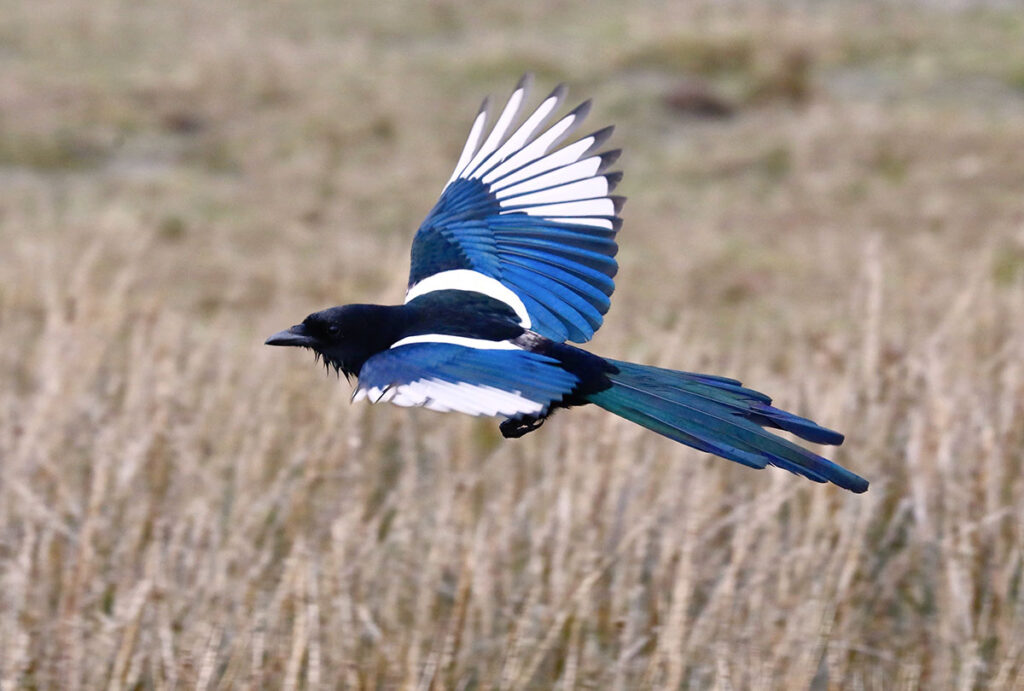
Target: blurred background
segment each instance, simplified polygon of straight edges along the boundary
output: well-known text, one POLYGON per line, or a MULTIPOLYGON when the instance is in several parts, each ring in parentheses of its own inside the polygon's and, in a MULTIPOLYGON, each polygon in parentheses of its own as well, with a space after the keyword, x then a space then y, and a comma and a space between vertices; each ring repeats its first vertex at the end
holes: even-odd
POLYGON ((116 2, 104 0, 0 0, 0 678, 3 688, 989 688, 1019 687, 1024 676, 1024 318, 1024 12, 1013 2, 518 2, 116 2), (614 122, 626 195, 617 292, 604 328, 589 347, 607 356, 735 377, 848 436, 832 457, 873 482, 866 496, 812 484, 779 470, 754 471, 687 449, 594 409, 565 412, 523 440, 503 442, 495 421, 347 402, 351 389, 301 353, 263 347, 263 338, 318 309, 345 302, 400 302, 412 235, 449 176, 481 98, 504 99, 524 71, 537 73, 537 98, 564 80, 574 102, 594 98, 588 132, 614 122))

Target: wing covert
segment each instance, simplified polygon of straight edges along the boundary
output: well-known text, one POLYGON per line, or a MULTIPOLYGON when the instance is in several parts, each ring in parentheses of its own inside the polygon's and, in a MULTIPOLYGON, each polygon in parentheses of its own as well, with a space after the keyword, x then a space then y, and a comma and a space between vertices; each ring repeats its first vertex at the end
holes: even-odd
POLYGON ((524 76, 485 138, 488 102, 481 107, 453 173, 440 198, 419 229, 414 240, 407 302, 431 290, 451 289, 474 290, 504 300, 520 314, 523 325, 555 341, 583 342, 593 337, 609 307, 617 269, 615 236, 621 224, 619 213, 623 199, 610 195, 622 174, 605 172, 620 154, 617 150, 596 152, 611 135, 611 126, 562 146, 586 116, 590 106, 587 101, 544 128, 565 97, 565 86, 559 86, 517 127, 531 80, 524 76))
POLYGON ((473 415, 503 416, 540 415, 577 385, 577 378, 560 367, 557 361, 546 356, 516 348, 482 348, 443 342, 414 342, 389 349, 370 358, 359 372, 359 385, 353 397, 354 402, 365 398, 373 402, 389 402, 403 406, 421 406, 443 412, 457 411, 473 415))

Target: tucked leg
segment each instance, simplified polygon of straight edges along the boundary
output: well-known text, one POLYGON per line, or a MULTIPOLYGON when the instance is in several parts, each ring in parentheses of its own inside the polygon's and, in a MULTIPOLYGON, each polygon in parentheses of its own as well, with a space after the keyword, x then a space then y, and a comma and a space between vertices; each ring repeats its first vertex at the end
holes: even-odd
POLYGON ((540 428, 545 420, 546 416, 535 417, 535 416, 524 417, 507 419, 500 423, 499 428, 504 438, 518 438, 523 436, 540 428))

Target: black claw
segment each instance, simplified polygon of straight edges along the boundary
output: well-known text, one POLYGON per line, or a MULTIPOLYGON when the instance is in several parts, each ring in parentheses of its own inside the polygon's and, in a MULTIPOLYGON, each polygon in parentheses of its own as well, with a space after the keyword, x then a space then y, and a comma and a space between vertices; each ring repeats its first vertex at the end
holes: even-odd
POLYGON ((530 417, 532 418, 508 419, 499 424, 499 428, 504 438, 519 438, 527 434, 540 428, 547 417, 530 417))

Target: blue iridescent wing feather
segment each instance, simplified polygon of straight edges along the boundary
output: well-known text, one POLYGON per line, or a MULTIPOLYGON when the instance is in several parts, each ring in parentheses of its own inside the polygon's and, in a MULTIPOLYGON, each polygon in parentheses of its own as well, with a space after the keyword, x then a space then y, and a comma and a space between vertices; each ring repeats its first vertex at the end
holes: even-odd
POLYGON ((623 200, 610 194, 622 174, 604 172, 617 157, 618 151, 595 152, 612 132, 610 127, 563 146, 562 141, 581 123, 589 107, 585 103, 545 129, 544 124, 565 96, 560 86, 516 129, 512 129, 524 101, 529 80, 523 79, 487 137, 483 138, 488 109, 482 107, 450 182, 414 237, 409 287, 444 271, 463 270, 475 272, 501 283, 520 299, 530 319, 530 329, 556 341, 587 342, 601 325, 610 305, 617 268, 615 235, 621 224, 618 214, 623 200))
POLYGON ((387 401, 401 405, 430 407, 436 410, 451 410, 479 415, 500 415, 511 417, 521 414, 539 415, 546 412, 552 403, 559 401, 578 384, 577 377, 561 368, 558 361, 540 354, 516 349, 481 349, 446 343, 431 342, 402 345, 382 352, 370 358, 361 368, 356 398, 369 398, 372 402, 387 401))

